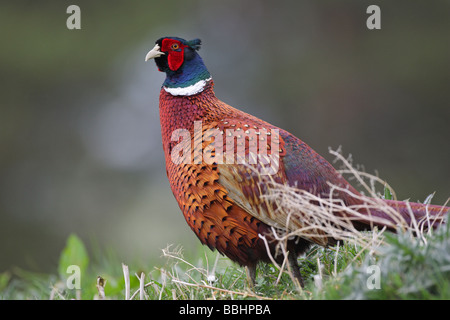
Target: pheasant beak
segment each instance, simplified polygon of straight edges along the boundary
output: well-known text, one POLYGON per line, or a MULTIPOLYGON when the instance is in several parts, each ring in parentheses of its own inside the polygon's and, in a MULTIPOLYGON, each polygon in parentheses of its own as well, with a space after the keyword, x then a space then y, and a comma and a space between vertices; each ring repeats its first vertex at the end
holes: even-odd
POLYGON ((147 61, 151 59, 156 58, 160 56, 166 54, 163 52, 159 51, 160 47, 158 44, 156 44, 153 49, 148 52, 145 58, 145 61, 147 61))

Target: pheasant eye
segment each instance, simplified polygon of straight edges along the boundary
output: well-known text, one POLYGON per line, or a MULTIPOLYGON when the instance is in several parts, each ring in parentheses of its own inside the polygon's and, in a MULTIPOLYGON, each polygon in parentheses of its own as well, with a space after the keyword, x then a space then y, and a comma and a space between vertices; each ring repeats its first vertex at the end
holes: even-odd
POLYGON ((173 45, 172 43, 171 49, 176 50, 179 48, 179 44, 175 43, 173 45))

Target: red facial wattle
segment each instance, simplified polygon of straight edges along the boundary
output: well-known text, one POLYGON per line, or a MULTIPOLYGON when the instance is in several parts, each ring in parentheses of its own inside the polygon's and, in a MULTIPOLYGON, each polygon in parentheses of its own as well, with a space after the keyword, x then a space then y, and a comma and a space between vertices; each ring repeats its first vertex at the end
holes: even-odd
POLYGON ((171 39, 163 39, 161 47, 161 51, 163 52, 167 52, 168 65, 171 70, 175 71, 179 69, 183 63, 184 59, 184 48, 188 46, 183 44, 179 41, 171 39))

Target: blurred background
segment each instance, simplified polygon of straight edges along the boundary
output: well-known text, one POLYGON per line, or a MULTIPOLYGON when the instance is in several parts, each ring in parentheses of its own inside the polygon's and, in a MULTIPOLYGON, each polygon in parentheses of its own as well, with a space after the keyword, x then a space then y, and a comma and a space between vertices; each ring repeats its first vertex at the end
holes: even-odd
POLYGON ((198 241, 187 225, 171 193, 165 174, 159 123, 158 98, 164 75, 157 70, 153 62, 144 63, 145 55, 159 37, 173 35, 189 39, 200 37, 203 42, 201 54, 215 81, 216 96, 229 104, 266 120, 293 133, 329 160, 333 160, 327 149, 342 145, 344 154, 352 153, 355 163, 363 164, 369 174, 376 171, 394 187, 399 199, 423 200, 431 193, 437 191, 432 203, 443 204, 450 195, 450 18, 450 1, 413 2, 409 1, 284 1, 30 1, 2 1, 0 10, 0 272, 16 266, 35 271, 54 271, 68 235, 74 232, 87 242, 114 249, 124 262, 138 258, 156 261, 168 243, 183 244, 186 250, 198 250, 198 241), (81 7, 81 30, 68 30, 66 9, 71 3, 81 7), (381 30, 368 30, 366 9, 372 3, 381 7, 381 30))

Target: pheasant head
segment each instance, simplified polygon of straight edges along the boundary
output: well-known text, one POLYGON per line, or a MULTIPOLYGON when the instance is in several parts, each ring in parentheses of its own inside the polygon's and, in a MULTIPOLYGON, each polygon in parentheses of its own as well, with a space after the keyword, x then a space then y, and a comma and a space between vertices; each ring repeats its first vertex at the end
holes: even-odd
POLYGON ((150 59, 154 58, 159 71, 166 73, 166 79, 163 85, 166 90, 173 95, 190 95, 198 93, 202 91, 207 81, 211 80, 211 76, 199 54, 197 52, 200 48, 201 42, 200 38, 188 41, 177 37, 164 37, 157 40, 154 48, 148 52, 145 58, 146 62, 150 59))

